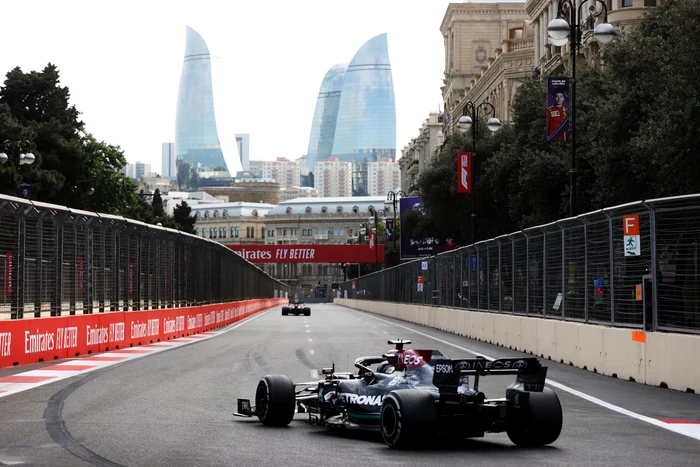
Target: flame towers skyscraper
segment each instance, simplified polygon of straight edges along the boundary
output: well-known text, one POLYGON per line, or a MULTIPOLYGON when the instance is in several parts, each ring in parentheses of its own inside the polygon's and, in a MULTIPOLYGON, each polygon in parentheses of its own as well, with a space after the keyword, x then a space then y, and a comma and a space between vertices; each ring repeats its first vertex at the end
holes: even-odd
POLYGON ((233 140, 233 132, 224 125, 223 91, 219 85, 220 59, 210 54, 208 46, 200 34, 188 26, 186 32, 186 40, 185 53, 179 85, 176 116, 175 151, 178 162, 188 162, 190 167, 197 172, 201 184, 215 183, 226 179, 230 180, 241 168, 240 156, 233 140), (232 134, 228 139, 228 133, 232 134))

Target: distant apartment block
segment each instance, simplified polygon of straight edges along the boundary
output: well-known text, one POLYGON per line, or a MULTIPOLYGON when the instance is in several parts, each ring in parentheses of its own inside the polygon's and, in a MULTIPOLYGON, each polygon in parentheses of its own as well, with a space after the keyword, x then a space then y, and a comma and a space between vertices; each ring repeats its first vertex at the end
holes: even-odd
POLYGON ((175 143, 169 142, 163 142, 162 145, 162 162, 161 177, 166 178, 176 179, 177 177, 176 155, 175 150, 175 143))
POLYGON ((375 162, 367 162, 368 196, 377 196, 386 195, 389 191, 393 191, 400 187, 400 170, 398 164, 393 162, 391 158, 382 158, 375 162))
POLYGON ((250 161, 250 172, 260 172, 262 179, 274 179, 284 188, 297 187, 301 185, 301 165, 299 161, 291 161, 283 157, 279 157, 274 161, 250 161))
POLYGON ((352 196, 352 162, 340 162, 337 157, 332 157, 325 161, 318 161, 314 163, 314 187, 322 197, 348 197, 352 196))
POLYGON ((132 164, 127 164, 124 172, 128 178, 135 180, 139 180, 143 177, 151 172, 151 164, 146 164, 139 161, 132 164))
POLYGON ((239 155, 243 171, 249 171, 249 134, 236 134, 235 137, 239 155))
POLYGON ((315 188, 311 187, 295 187, 288 188, 281 188, 281 202, 299 198, 314 198, 319 197, 319 193, 315 188))

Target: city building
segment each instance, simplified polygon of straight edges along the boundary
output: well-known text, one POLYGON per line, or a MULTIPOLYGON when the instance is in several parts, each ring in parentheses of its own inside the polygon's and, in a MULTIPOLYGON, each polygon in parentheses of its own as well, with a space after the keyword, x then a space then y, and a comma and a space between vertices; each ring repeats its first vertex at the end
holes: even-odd
POLYGON ((243 171, 249 171, 249 134, 236 134, 235 137, 239 155, 243 171))
MULTIPOLYGON (((266 230, 265 244, 340 244, 357 243, 362 224, 371 220, 370 208, 380 210, 384 208, 387 199, 385 195, 374 197, 328 197, 295 199, 283 202, 266 213, 264 221, 266 230)), ((333 283, 343 282, 343 265, 329 263, 273 263, 263 265, 265 272, 288 284, 297 296, 310 296, 317 285, 326 285, 328 291, 333 283)))
POLYGON ((441 88, 446 116, 443 129, 446 134, 452 133, 463 112, 465 102, 471 100, 475 105, 487 100, 496 108, 496 115, 502 122, 510 119, 510 107, 520 80, 533 70, 533 33, 525 24, 528 17, 523 3, 450 3, 447 9, 440 28, 445 43, 445 64, 443 84, 441 88), (495 65, 494 64, 500 54, 507 54, 495 65))
POLYGON ((198 173, 200 186, 216 185, 232 179, 232 175, 242 170, 241 161, 233 138, 228 137, 229 131, 225 123, 225 107, 222 101, 222 91, 219 87, 221 59, 211 54, 205 40, 193 29, 187 26, 186 35, 185 54, 181 74, 177 99, 175 151, 178 163, 186 162, 198 173))
POLYGON ((197 215, 197 220, 195 224, 195 234, 225 244, 260 244, 265 243, 265 236, 266 232, 264 220, 266 215, 275 205, 262 203, 234 202, 233 203, 203 204, 193 207, 191 215, 197 215))
POLYGON ((314 198, 320 196, 318 192, 315 188, 311 187, 291 187, 289 188, 281 188, 281 200, 282 202, 294 199, 301 198, 306 198, 310 197, 314 198))
POLYGON ((398 163, 400 174, 400 182, 401 190, 408 195, 418 195, 415 185, 421 173, 428 169, 439 152, 439 148, 443 141, 443 135, 442 130, 444 114, 432 111, 423 123, 418 132, 418 136, 413 138, 406 144, 402 150, 402 155, 398 163))
POLYGON ((385 195, 390 191, 396 191, 400 186, 400 170, 398 164, 389 158, 382 158, 375 162, 367 162, 367 187, 369 196, 378 196, 385 195))
POLYGON ((122 171, 126 176, 135 181, 139 180, 145 176, 152 173, 151 164, 148 164, 138 161, 135 163, 130 163, 125 166, 122 171))
POLYGON ((162 161, 161 176, 165 178, 176 179, 177 177, 176 157, 175 152, 175 143, 169 142, 163 142, 162 145, 162 161))
POLYGON ((241 179, 229 184, 229 186, 218 186, 202 187, 198 188, 199 191, 208 193, 218 199, 227 202, 239 202, 262 203, 277 205, 280 201, 280 191, 281 185, 275 180, 259 178, 261 179, 241 179))
MULTIPOLYGON (((557 17, 557 9, 558 3, 551 0, 528 0, 525 6, 526 11, 533 29, 534 49, 534 64, 543 79, 547 76, 560 74, 571 68, 569 43, 561 48, 550 43, 547 30, 550 21, 557 17)), ((608 22, 614 25, 618 33, 623 32, 625 27, 639 22, 648 8, 656 7, 661 0, 605 0, 608 12, 608 22)), ((582 39, 579 53, 586 61, 594 60, 600 53, 601 45, 593 36, 593 28, 604 20, 601 14, 591 25, 583 25, 582 39)), ((602 8, 598 6, 596 11, 600 12, 602 8)))
POLYGON ((339 105, 347 63, 342 63, 334 66, 327 72, 322 82, 319 92, 313 118, 307 154, 305 156, 305 166, 309 171, 313 170, 315 161, 326 161, 332 154, 339 105))
POLYGON ((342 162, 333 157, 325 161, 318 161, 314 163, 314 187, 322 197, 341 197, 352 196, 352 186, 353 162, 342 162))
POLYGON ((388 51, 387 35, 384 33, 369 40, 359 49, 345 71, 338 109, 337 119, 333 141, 332 156, 340 161, 354 163, 352 194, 366 194, 367 175, 366 170, 366 162, 388 157, 394 162, 396 158, 396 115, 392 73, 388 51))
POLYGON ((283 157, 279 157, 272 161, 251 161, 250 164, 251 171, 257 172, 259 171, 263 179, 273 179, 280 183, 281 187, 288 188, 286 187, 301 186, 301 163, 298 161, 292 161, 283 157))
POLYGON ((207 193, 203 192, 190 192, 170 191, 161 195, 163 202, 164 211, 167 215, 172 216, 174 211, 174 208, 184 200, 193 210, 192 216, 194 213, 194 208, 201 204, 209 205, 222 203, 224 202, 207 193))

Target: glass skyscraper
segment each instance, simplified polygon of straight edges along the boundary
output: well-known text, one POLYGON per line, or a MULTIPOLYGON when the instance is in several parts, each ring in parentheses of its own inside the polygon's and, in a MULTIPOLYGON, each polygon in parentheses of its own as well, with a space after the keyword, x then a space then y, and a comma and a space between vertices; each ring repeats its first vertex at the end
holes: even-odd
POLYGON ((313 119, 306 160, 306 166, 310 171, 314 171, 314 163, 318 161, 326 161, 332 154, 335 131, 344 75, 347 67, 347 63, 341 63, 334 66, 327 72, 322 82, 318 96, 313 119))
POLYGON ((235 143, 228 145, 226 135, 229 131, 223 125, 221 114, 223 110, 221 90, 218 86, 217 74, 220 66, 220 59, 211 55, 205 40, 193 29, 187 26, 185 53, 179 86, 176 117, 175 150, 178 161, 188 161, 197 172, 204 185, 219 179, 229 179, 242 169, 239 155, 235 143))
POLYGON ((366 194, 366 162, 388 157, 396 161, 396 117, 393 81, 388 51, 387 35, 384 33, 369 40, 358 50, 346 70, 344 75, 333 142, 332 156, 337 158, 341 161, 354 162, 353 187, 353 194, 366 194))

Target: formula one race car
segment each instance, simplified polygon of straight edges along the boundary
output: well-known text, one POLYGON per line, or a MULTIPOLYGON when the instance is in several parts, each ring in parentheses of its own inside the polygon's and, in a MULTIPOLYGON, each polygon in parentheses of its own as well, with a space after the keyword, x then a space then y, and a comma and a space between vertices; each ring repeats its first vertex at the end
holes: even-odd
POLYGON ((311 311, 309 307, 305 306, 297 297, 292 304, 290 299, 290 305, 282 306, 282 315, 286 316, 291 313, 291 314, 298 315, 310 316, 311 311))
POLYGON ((338 428, 380 431, 384 442, 392 448, 406 448, 416 444, 424 444, 431 439, 454 437, 458 438, 483 437, 485 433, 506 432, 513 443, 520 446, 540 446, 550 444, 557 440, 562 428, 562 409, 557 394, 545 386, 547 369, 535 358, 511 358, 488 360, 482 357, 450 360, 438 350, 404 350, 403 346, 411 341, 399 339, 388 341, 396 347, 383 355, 358 358, 355 363, 359 373, 335 372, 335 366, 321 370, 325 378, 316 382, 294 383, 284 375, 266 375, 258 384, 253 407, 249 399, 238 399, 236 416, 249 417, 256 415, 263 424, 269 426, 285 426, 291 423, 295 413, 308 413, 310 424, 338 428), (478 389, 479 377, 486 375, 516 375, 516 381, 506 388, 505 398, 489 399, 478 389), (469 376, 474 376, 474 388, 469 388, 469 376), (374 371, 369 367, 378 364, 374 371))

